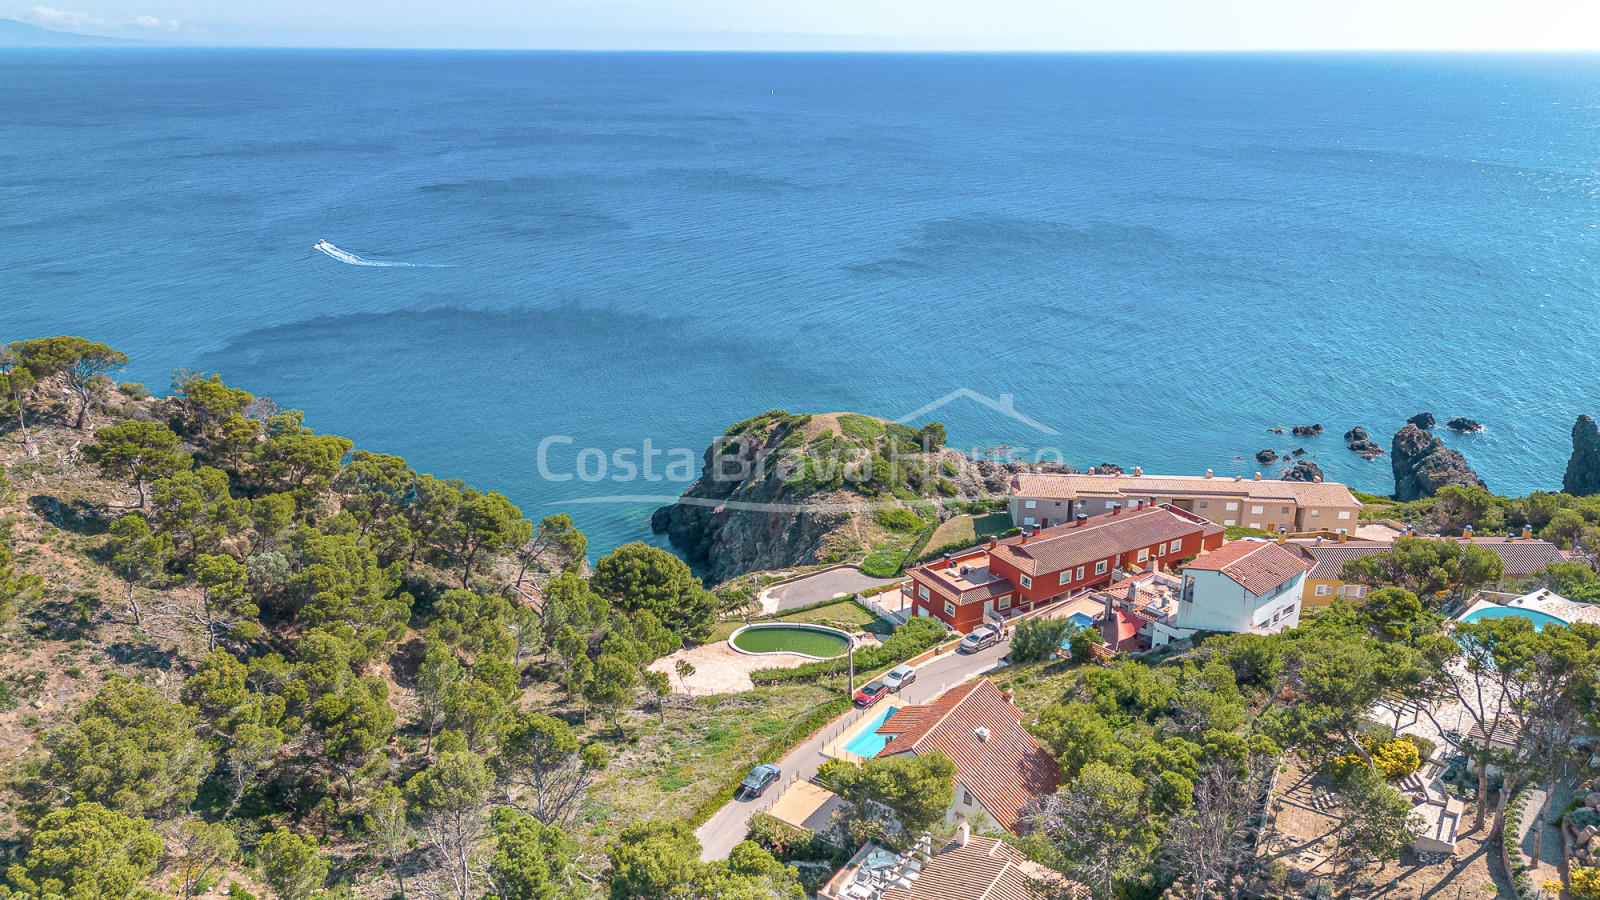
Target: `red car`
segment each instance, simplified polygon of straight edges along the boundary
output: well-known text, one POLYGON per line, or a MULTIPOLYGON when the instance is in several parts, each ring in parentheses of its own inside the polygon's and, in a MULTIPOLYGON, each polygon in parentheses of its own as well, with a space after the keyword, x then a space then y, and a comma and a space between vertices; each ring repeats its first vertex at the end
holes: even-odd
POLYGON ((859 708, 866 708, 872 706, 890 692, 889 686, 879 680, 874 680, 866 685, 857 692, 854 698, 854 705, 859 708))

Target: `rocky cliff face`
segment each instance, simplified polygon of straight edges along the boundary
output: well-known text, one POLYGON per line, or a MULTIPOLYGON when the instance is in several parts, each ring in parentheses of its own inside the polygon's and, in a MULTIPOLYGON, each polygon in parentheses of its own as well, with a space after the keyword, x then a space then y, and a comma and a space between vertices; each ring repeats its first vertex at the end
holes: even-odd
POLYGON ((1586 415, 1580 415, 1571 430, 1573 450, 1565 471, 1563 482, 1563 491, 1576 496, 1583 496, 1600 493, 1600 433, 1594 420, 1586 415))
POLYGON ((1447 447, 1429 432, 1412 423, 1402 428, 1394 437, 1391 447, 1391 460, 1395 481, 1395 498, 1401 501, 1409 501, 1431 496, 1441 487, 1452 484, 1486 487, 1485 483, 1470 467, 1461 453, 1447 447))
POLYGON ((1039 470, 1064 471, 1059 467, 973 461, 952 450, 918 445, 908 427, 852 414, 798 415, 775 411, 735 425, 706 451, 700 479, 673 504, 655 510, 651 525, 715 582, 749 572, 859 559, 881 535, 874 521, 876 511, 896 505, 894 493, 916 495, 936 504, 948 498, 968 500, 1006 495, 1012 473, 1039 470))

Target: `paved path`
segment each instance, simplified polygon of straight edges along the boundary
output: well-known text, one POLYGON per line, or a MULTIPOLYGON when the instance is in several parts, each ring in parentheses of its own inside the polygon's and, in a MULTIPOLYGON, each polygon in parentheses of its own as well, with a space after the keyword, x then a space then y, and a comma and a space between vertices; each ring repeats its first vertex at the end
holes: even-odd
MULTIPOLYGON (((702 846, 701 860, 724 859, 746 835, 750 819, 756 812, 768 809, 775 801, 783 786, 795 776, 805 780, 814 775, 824 759, 820 753, 824 736, 833 731, 831 723, 779 761, 782 771, 780 778, 764 795, 752 801, 731 800, 696 831, 702 846)), ((930 702, 945 691, 998 666, 1002 657, 1009 653, 1009 636, 999 644, 972 655, 952 653, 919 666, 917 680, 901 694, 909 703, 922 704, 930 702)))
POLYGON ((764 613, 769 614, 785 611, 817 603, 843 595, 850 595, 873 587, 899 582, 902 578, 888 579, 873 578, 863 574, 856 569, 847 567, 823 572, 772 587, 762 593, 764 613))
POLYGON ((1515 823, 1520 839, 1520 850, 1529 868, 1531 882, 1536 886, 1547 880, 1560 879, 1559 869, 1565 855, 1564 844, 1559 826, 1551 826, 1539 817, 1544 810, 1546 820, 1558 814, 1573 799, 1570 785, 1558 780, 1554 796, 1550 798, 1549 807, 1545 809, 1546 792, 1541 788, 1530 788, 1528 799, 1519 822, 1515 823), (1541 858, 1536 860, 1531 857, 1535 828, 1544 828, 1541 846, 1541 858))

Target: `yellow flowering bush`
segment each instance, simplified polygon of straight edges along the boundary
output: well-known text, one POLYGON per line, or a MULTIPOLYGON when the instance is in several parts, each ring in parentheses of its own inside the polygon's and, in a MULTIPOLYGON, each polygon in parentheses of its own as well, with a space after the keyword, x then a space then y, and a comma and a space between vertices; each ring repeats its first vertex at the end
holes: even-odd
POLYGON ((1379 746, 1372 753, 1374 763, 1380 775, 1387 779, 1399 778, 1414 772, 1419 768, 1421 761, 1417 747, 1408 740, 1395 740, 1379 746))

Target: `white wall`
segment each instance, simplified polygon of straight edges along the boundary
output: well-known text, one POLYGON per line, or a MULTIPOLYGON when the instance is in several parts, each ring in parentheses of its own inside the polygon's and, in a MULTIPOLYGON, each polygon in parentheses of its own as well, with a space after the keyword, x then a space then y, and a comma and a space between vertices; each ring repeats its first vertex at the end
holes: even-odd
POLYGON ((1179 628, 1232 632, 1246 632, 1255 627, 1273 631, 1296 627, 1299 623, 1299 610, 1305 575, 1298 575, 1279 589, 1261 598, 1219 571, 1193 570, 1184 573, 1186 581, 1177 619, 1179 628))

